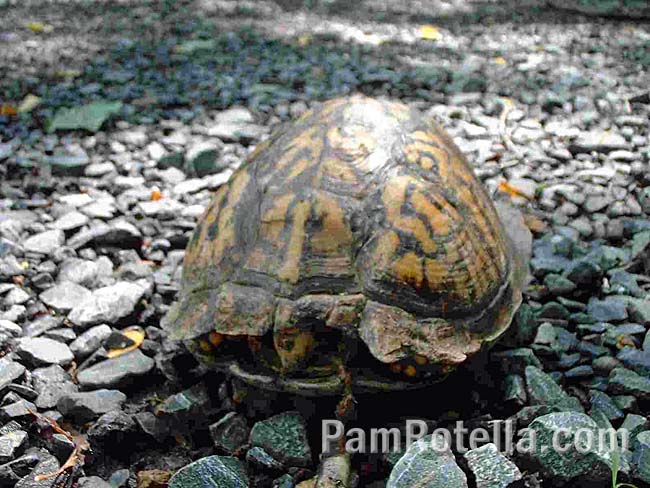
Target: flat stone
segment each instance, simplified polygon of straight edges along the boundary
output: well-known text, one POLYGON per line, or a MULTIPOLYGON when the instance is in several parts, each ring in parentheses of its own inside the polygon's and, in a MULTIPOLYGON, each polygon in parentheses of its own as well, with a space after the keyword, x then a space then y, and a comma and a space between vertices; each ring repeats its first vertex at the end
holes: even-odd
POLYGON ((52 223, 52 227, 59 230, 66 231, 70 231, 84 226, 89 222, 89 218, 81 212, 76 211, 72 211, 65 214, 60 217, 54 222, 52 223))
POLYGON ((70 364, 74 360, 74 356, 67 345, 54 340, 40 337, 33 338, 22 338, 17 341, 16 354, 36 367, 41 366, 55 364, 63 366, 70 364))
POLYGON ((0 361, 0 395, 4 395, 8 386, 24 375, 26 368, 19 363, 10 360, 6 358, 2 358, 0 361))
POLYGON ((65 313, 73 309, 76 305, 90 298, 91 293, 87 288, 70 281, 65 281, 59 283, 44 291, 39 297, 48 306, 60 312, 65 313))
POLYGON ((17 431, 10 432, 0 436, 0 465, 11 461, 21 454, 28 440, 28 433, 22 430, 15 430, 17 431))
POLYGON ((78 386, 73 383, 70 375, 58 365, 53 365, 48 367, 36 369, 32 372, 34 387, 38 395, 35 401, 36 406, 40 409, 50 409, 55 407, 61 397, 67 394, 78 392, 78 386))
POLYGON ((121 281, 115 284, 97 289, 93 291, 92 295, 72 309, 68 317, 71 322, 76 325, 83 328, 102 323, 112 324, 117 322, 122 318, 129 316, 133 313, 137 304, 144 294, 146 289, 134 283, 121 281))
POLYGON ((22 244, 26 251, 46 255, 50 255, 64 244, 65 238, 63 231, 55 229, 42 232, 26 239, 22 244))
POLYGON ((106 324, 96 326, 92 327, 83 333, 72 342, 69 346, 76 358, 80 359, 84 359, 94 352, 112 333, 112 329, 106 324))
POLYGON ((126 395, 117 390, 101 389, 89 392, 84 392, 72 393, 64 395, 60 398, 57 404, 58 410, 64 415, 68 417, 73 418, 80 423, 96 418, 108 412, 115 410, 119 410, 126 399, 126 395))
POLYGON ((517 466, 498 451, 497 447, 494 444, 490 443, 479 448, 468 451, 464 456, 470 469, 473 473, 476 481, 476 488, 506 488, 512 483, 522 478, 522 475, 517 466))
POLYGON ((616 322, 625 320, 628 316, 626 303, 615 298, 608 298, 604 300, 600 300, 593 298, 588 302, 587 313, 593 317, 598 322, 616 322))
POLYGON ((153 368, 155 364, 154 360, 144 355, 139 349, 133 351, 122 355, 116 358, 102 361, 78 373, 78 381, 80 386, 85 389, 107 388, 126 385, 147 374, 153 368))

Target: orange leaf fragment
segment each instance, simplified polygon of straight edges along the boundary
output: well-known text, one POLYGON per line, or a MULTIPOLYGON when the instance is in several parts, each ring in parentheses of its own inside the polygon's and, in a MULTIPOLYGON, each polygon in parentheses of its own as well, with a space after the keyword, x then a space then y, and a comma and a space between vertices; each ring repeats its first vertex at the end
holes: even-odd
POLYGON ((499 191, 509 195, 523 198, 527 200, 532 200, 529 196, 521 190, 506 181, 501 181, 498 186, 499 191))
POLYGON ((141 345, 144 340, 145 336, 145 332, 142 328, 137 326, 133 326, 128 328, 121 331, 122 335, 134 342, 129 346, 123 348, 119 348, 111 349, 107 352, 107 357, 112 359, 132 351, 136 349, 141 345))

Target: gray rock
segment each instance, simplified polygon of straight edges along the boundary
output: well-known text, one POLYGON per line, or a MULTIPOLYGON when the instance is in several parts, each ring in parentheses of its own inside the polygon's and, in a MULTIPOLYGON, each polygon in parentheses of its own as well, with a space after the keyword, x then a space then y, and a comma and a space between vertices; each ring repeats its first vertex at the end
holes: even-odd
POLYGON ((49 230, 35 235, 25 240, 22 245, 26 251, 40 254, 49 255, 63 245, 65 241, 65 236, 62 230, 49 230))
MULTIPOLYGON (((0 418, 5 421, 13 420, 14 419, 24 421, 27 417, 31 417, 31 412, 36 411, 36 406, 32 403, 26 400, 20 400, 4 406, 0 410, 0 418)), ((5 401, 8 399, 5 396, 5 401)))
POLYGON ((60 327, 62 323, 62 318, 49 315, 43 315, 30 322, 26 323, 23 327, 23 335, 26 337, 37 337, 52 329, 60 327))
POLYGON ((248 488, 249 484, 247 475, 243 464, 236 457, 216 456, 208 456, 200 459, 184 467, 175 473, 169 482, 169 488, 204 488, 208 486, 212 488, 248 488))
POLYGON ((29 362, 35 367, 47 365, 56 364, 63 366, 69 364, 74 360, 74 356, 67 345, 54 340, 40 337, 33 338, 23 338, 18 340, 15 352, 23 359, 29 362))
POLYGON ((5 306, 20 305, 25 303, 32 297, 23 288, 15 287, 8 292, 5 296, 3 301, 5 306))
POLYGON ((73 308, 68 317, 71 322, 76 325, 83 328, 102 323, 112 324, 125 317, 131 315, 134 311, 137 304, 144 294, 146 290, 139 285, 134 283, 122 281, 110 286, 104 287, 94 290, 91 296, 73 308))
MULTIPOLYGON (((536 434, 536 448, 531 456, 536 459, 546 474, 560 480, 566 481, 578 478, 601 481, 609 479, 611 464, 609 446, 601 445, 598 435, 598 426, 589 416, 575 412, 560 412, 545 415, 537 418, 530 424, 529 429, 536 434), (576 433, 581 429, 590 432, 594 440, 592 448, 586 452, 580 452, 576 447, 576 433), (567 452, 557 452, 553 447, 552 439, 559 429, 564 429, 563 445, 568 447, 567 452)), ((586 443, 582 440, 581 445, 583 451, 586 443)))
POLYGON ((209 426, 210 435, 216 448, 224 451, 228 454, 232 454, 248 442, 250 431, 244 416, 235 412, 229 412, 217 422, 209 426))
POLYGON ((119 410, 126 399, 126 395, 117 390, 100 389, 95 391, 87 392, 70 393, 62 396, 57 403, 58 410, 65 416, 72 418, 81 423, 98 417, 108 412, 115 410, 119 410))
POLYGON ((97 476, 91 476, 87 477, 82 477, 78 479, 77 484, 77 488, 115 488, 109 483, 97 476))
MULTIPOLYGON (((142 238, 141 232, 132 224, 123 220, 116 220, 106 224, 96 224, 87 230, 82 230, 73 236, 68 240, 67 245, 75 250, 88 245, 93 244, 100 246, 104 245, 109 246, 115 246, 123 248, 133 248, 139 246, 142 238)), ((86 207, 81 211, 87 211, 86 207)))
POLYGON ((517 466, 498 451, 497 447, 494 444, 490 443, 479 448, 468 451, 464 456, 470 469, 473 473, 476 481, 477 488, 506 488, 512 483, 522 478, 522 475, 517 466))
POLYGON ((88 431, 88 435, 90 442, 94 441, 96 445, 103 445, 105 450, 108 446, 118 444, 122 442, 128 441, 130 436, 136 431, 136 424, 132 416, 120 410, 113 410, 102 415, 93 425, 88 431))
POLYGON ((59 462, 56 458, 45 451, 38 451, 38 463, 30 473, 22 478, 16 483, 15 488, 50 488, 55 486, 56 481, 56 477, 52 477, 41 481, 36 481, 35 478, 38 475, 46 475, 57 471, 60 466, 59 462))
POLYGON ((96 326, 92 327, 83 333, 72 342, 69 347, 77 359, 84 359, 94 352, 112 333, 112 329, 106 324, 96 326))
POLYGON ((53 286, 40 294, 40 299, 48 306, 60 312, 65 313, 71 310, 78 304, 87 300, 91 297, 91 292, 84 287, 73 282, 67 281, 63 281, 53 286))
POLYGON ((311 464, 311 451, 306 435, 306 429, 303 418, 296 412, 286 412, 256 423, 251 430, 250 441, 252 446, 261 447, 277 460, 287 466, 307 466, 311 464))
POLYGON ((435 445, 431 443, 433 437, 429 435, 411 444, 393 468, 386 484, 386 488, 410 488, 416 486, 420 486, 428 488, 467 488, 467 478, 465 474, 457 464, 453 454, 448 446, 443 447, 444 439, 440 436, 434 439, 435 445))
POLYGON ((589 132, 584 132, 569 146, 569 150, 573 153, 579 153, 584 152, 588 153, 593 151, 598 152, 608 153, 615 150, 624 150, 629 149, 629 145, 621 135, 614 133, 603 131, 593 131, 589 132))
POLYGON ((6 358, 2 358, 0 361, 0 395, 4 395, 8 386, 24 375, 26 368, 19 363, 10 360, 6 358))
POLYGON ((80 386, 85 389, 104 388, 109 388, 128 384, 151 371, 155 364, 154 360, 144 355, 139 349, 133 351, 115 358, 102 361, 78 373, 78 381, 80 386))
POLYGON ((3 464, 13 460, 22 453, 28 440, 28 433, 22 430, 16 430, 0 436, 0 464, 3 464))
POLYGON ((53 365, 48 367, 36 369, 32 372, 34 387, 38 395, 35 402, 36 406, 40 409, 47 409, 56 407, 59 400, 64 395, 78 392, 78 386, 72 382, 70 375, 58 365, 53 365))
POLYGON ((101 256, 95 261, 88 260, 77 258, 69 258, 62 262, 59 268, 57 279, 60 282, 70 281, 89 288, 95 288, 97 284, 110 277, 113 271, 113 266, 111 261, 105 256, 101 256))
POLYGON ((89 218, 85 215, 77 211, 72 211, 63 215, 56 220, 52 225, 53 228, 64 231, 68 231, 76 229, 84 226, 89 222, 89 218))
POLYGON ((594 318, 595 321, 600 322, 613 322, 625 320, 628 316, 626 305, 626 303, 613 297, 609 297, 604 300, 600 300, 593 298, 588 302, 587 313, 594 318))

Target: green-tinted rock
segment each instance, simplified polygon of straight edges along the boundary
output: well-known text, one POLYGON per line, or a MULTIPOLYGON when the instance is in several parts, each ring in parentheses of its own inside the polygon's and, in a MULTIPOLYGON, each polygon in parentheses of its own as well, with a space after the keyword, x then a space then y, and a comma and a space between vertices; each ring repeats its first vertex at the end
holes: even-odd
POLYGON ((574 479, 607 480, 611 475, 610 468, 611 462, 609 450, 599 443, 598 426, 591 418, 584 414, 575 412, 560 412, 546 415, 535 419, 528 428, 536 434, 536 448, 532 455, 538 462, 546 474, 554 478, 565 481, 574 479), (584 451, 587 446, 584 434, 576 438, 576 434, 579 429, 590 431, 594 440, 590 449, 586 452, 581 452, 574 446, 581 445, 584 451), (553 436, 557 436, 562 440, 562 444, 569 447, 567 452, 559 453, 553 447, 553 436), (565 433, 560 436, 556 433, 561 429, 565 433))
POLYGON ((650 427, 650 423, 646 417, 640 415, 632 414, 627 414, 624 420, 619 429, 620 430, 626 430, 628 433, 630 439, 635 438, 637 434, 648 429, 650 427))
POLYGON ((637 400, 633 395, 619 395, 611 397, 617 407, 624 411, 638 411, 637 400))
POLYGON ((204 385, 200 384, 169 397, 168 397, 162 405, 158 407, 157 412, 160 414, 172 414, 185 413, 202 410, 209 402, 209 398, 208 393, 204 385))
POLYGON ((550 4, 558 8, 574 11, 589 15, 593 15, 613 17, 625 17, 637 19, 646 18, 650 18, 650 7, 646 0, 549 0, 550 4))
POLYGON ((51 174, 54 176, 83 176, 85 167, 90 163, 89 157, 85 154, 74 155, 68 154, 56 154, 54 155, 44 157, 43 162, 50 167, 51 174))
POLYGON ((490 443, 479 448, 468 451, 464 456, 470 469, 474 474, 477 488, 506 488, 512 483, 523 478, 517 466, 500 453, 495 445, 490 443))
POLYGON ((535 336, 537 324, 533 310, 528 304, 522 304, 515 315, 513 322, 508 330, 501 339, 501 343, 511 346, 519 346, 529 344, 535 336))
POLYGON ((277 479, 275 481, 274 479, 273 487, 276 488, 294 488, 295 484, 293 479, 290 474, 286 474, 277 479))
POLYGON ((207 143, 208 144, 200 144, 193 148, 187 153, 186 158, 185 170, 189 174, 201 177, 211 174, 221 172, 227 167, 227 163, 223 164, 218 161, 219 152, 219 148, 211 144, 207 143))
POLYGON ((311 464, 311 452, 306 435, 306 429, 302 417, 296 412, 286 412, 258 422, 253 426, 250 437, 250 445, 261 447, 277 460, 288 466, 307 466, 311 464))
POLYGON ((53 132, 57 130, 68 130, 83 129, 93 132, 98 131, 106 120, 112 115, 120 111, 122 104, 121 102, 98 101, 86 105, 70 108, 65 108, 59 109, 52 120, 48 121, 46 128, 48 132, 53 132))
POLYGON ((625 368, 616 368, 610 373, 608 387, 609 391, 615 394, 630 394, 641 399, 650 399, 650 379, 639 375, 632 371, 625 368))
POLYGON ((528 366, 542 367, 541 363, 532 350, 528 348, 520 348, 492 353, 491 360, 500 368, 503 373, 524 374, 525 368, 528 366))
POLYGON ((248 480, 246 472, 242 463, 236 457, 214 456, 209 456, 198 460, 180 469, 169 481, 169 488, 249 488, 248 480))
POLYGON ((536 405, 552 405, 564 409, 582 412, 583 408, 577 399, 568 395, 551 377, 536 367, 532 366, 527 366, 525 372, 526 382, 529 399, 531 404, 536 405))
POLYGON ((157 164, 158 168, 163 169, 167 169, 173 167, 180 169, 184 166, 184 153, 180 152, 175 152, 164 156, 159 159, 157 164))
POLYGON ((594 288, 600 287, 603 274, 603 270, 599 265, 588 259, 581 259, 581 260, 573 262, 571 266, 563 275, 579 287, 594 288))
POLYGON ((526 404, 527 397, 524 380, 521 375, 513 374, 507 374, 504 380, 504 401, 511 402, 521 405, 526 404))
POLYGON ((558 274, 553 273, 545 276, 544 280, 544 284, 548 289, 551 294, 556 295, 565 295, 569 294, 575 290, 576 286, 573 282, 566 278, 558 274))
POLYGON ((556 319, 569 319, 570 313, 566 307, 557 302, 548 302, 541 308, 537 315, 539 318, 556 319))
POLYGON ((609 421, 613 421, 621 419, 624 417, 624 413, 617 407, 613 401, 607 394, 597 390, 590 390, 591 413, 595 410, 599 410, 606 416, 609 421))
POLYGON ((432 446, 432 436, 428 435, 410 445, 407 450, 394 467, 389 477, 386 488, 411 488, 415 486, 423 488, 467 488, 467 477, 457 464, 453 454, 448 446, 444 448, 440 447, 445 440, 440 436, 435 439, 438 447, 432 446))
POLYGON ((517 423, 517 426, 521 428, 527 427, 533 420, 541 416, 557 412, 565 411, 565 409, 551 405, 536 405, 532 406, 527 406, 518 411, 514 417, 517 423))
POLYGON ((636 477, 646 483, 650 483, 650 431, 643 431, 634 437, 634 452, 632 456, 632 464, 633 464, 636 477))

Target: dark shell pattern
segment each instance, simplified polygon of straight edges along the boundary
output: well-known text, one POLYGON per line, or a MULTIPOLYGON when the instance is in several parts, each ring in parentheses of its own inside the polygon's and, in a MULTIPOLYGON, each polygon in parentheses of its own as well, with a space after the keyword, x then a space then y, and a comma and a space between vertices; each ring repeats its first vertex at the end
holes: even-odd
POLYGON ((303 361, 314 344, 313 333, 336 330, 365 349, 379 363, 397 364, 416 359, 418 364, 438 365, 443 370, 458 364, 505 331, 520 300, 520 284, 513 282, 512 250, 493 203, 461 153, 441 127, 404 104, 356 96, 334 99, 309 111, 259 145, 246 162, 216 194, 200 220, 186 250, 181 295, 164 322, 173 339, 199 339, 213 332, 226 337, 271 338, 284 372, 305 368, 303 361))

